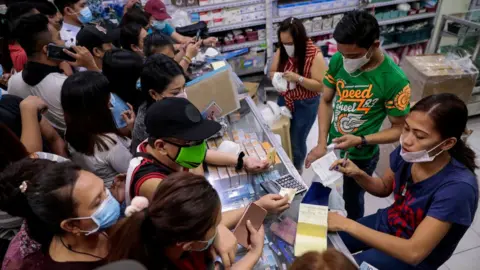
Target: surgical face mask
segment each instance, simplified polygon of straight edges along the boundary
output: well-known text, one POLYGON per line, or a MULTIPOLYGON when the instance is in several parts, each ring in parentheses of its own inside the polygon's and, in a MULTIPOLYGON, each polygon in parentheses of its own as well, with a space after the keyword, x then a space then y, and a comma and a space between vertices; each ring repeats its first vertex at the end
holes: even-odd
POLYGON ((215 235, 207 241, 196 241, 200 243, 204 243, 205 245, 205 247, 200 249, 192 249, 192 251, 200 252, 203 251, 207 250, 213 243, 217 235, 217 231, 215 231, 215 235))
POLYGON ((85 6, 79 13, 78 18, 81 23, 84 24, 90 23, 93 19, 93 16, 91 11, 88 6, 85 6))
POLYGON ((368 50, 366 54, 363 57, 355 59, 351 59, 345 58, 343 55, 343 61, 344 69, 350 74, 358 70, 370 61, 371 57, 367 57, 369 50, 368 50))
POLYGON ((295 52, 295 46, 293 45, 283 45, 288 56, 292 58, 293 56, 294 58, 295 52))
POLYGON ((148 36, 149 35, 153 33, 153 31, 150 27, 147 31, 148 36))
POLYGON ((187 99, 188 98, 186 92, 184 91, 183 91, 178 94, 174 96, 177 98, 183 98, 187 99))
POLYGON ((69 220, 79 220, 92 219, 98 227, 90 231, 81 231, 87 235, 90 235, 99 231, 99 230, 103 230, 110 227, 116 223, 120 215, 120 205, 118 201, 113 197, 109 189, 106 189, 107 197, 90 217, 85 217, 73 218, 69 220))
POLYGON ((159 31, 162 31, 165 27, 166 26, 166 22, 165 21, 161 21, 153 20, 152 23, 152 27, 159 31))
POLYGON ((180 148, 176 157, 171 159, 176 163, 181 166, 185 168, 192 169, 199 167, 203 162, 205 158, 207 150, 207 146, 205 141, 197 145, 189 146, 183 146, 173 143, 167 141, 167 142, 180 148))
MULTIPOLYGON (((443 150, 442 150, 438 153, 430 157, 430 153, 436 149, 446 141, 443 141, 431 149, 427 151, 428 150, 424 150, 413 152, 405 152, 402 147, 400 154, 403 159, 407 162, 412 163, 421 163, 430 162, 434 160, 439 155, 445 151, 443 150)), ((403 145, 403 138, 401 135, 400 140, 400 145, 404 146, 403 145)))

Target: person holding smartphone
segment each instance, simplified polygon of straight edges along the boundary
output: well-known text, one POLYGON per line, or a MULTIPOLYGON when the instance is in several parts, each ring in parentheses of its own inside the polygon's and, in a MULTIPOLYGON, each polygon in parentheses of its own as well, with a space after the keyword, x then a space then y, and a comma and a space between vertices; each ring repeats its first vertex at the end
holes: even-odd
POLYGON ((62 107, 60 103, 60 94, 62 86, 67 77, 59 67, 59 64, 67 58, 75 60, 68 63, 73 66, 83 66, 90 70, 99 71, 92 56, 86 48, 74 46, 73 49, 75 52, 68 51, 63 48, 53 44, 53 35, 49 28, 49 22, 46 16, 42 14, 36 14, 19 19, 15 31, 18 36, 18 41, 27 54, 28 60, 23 71, 15 74, 10 79, 8 85, 8 93, 24 98, 30 95, 38 96, 42 98, 48 106, 48 110, 45 115, 45 117, 59 133, 62 137, 65 132, 66 128, 62 107), (52 49, 59 58, 52 58, 52 49))

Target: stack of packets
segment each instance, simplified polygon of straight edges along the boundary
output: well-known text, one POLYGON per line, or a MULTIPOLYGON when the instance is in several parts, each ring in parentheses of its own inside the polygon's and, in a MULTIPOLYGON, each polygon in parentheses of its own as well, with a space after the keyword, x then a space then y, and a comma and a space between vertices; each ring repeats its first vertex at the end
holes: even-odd
POLYGON ((270 227, 271 232, 272 232, 277 236, 289 244, 293 246, 294 245, 297 228, 297 223, 290 218, 289 217, 285 217, 280 223, 277 222, 273 222, 270 227))
POLYGON ((319 183, 312 183, 312 184, 300 205, 298 221, 295 244, 295 256, 298 257, 309 251, 315 251, 322 252, 327 249, 328 211, 328 199, 331 189, 323 186, 319 183))
MULTIPOLYGON (((311 165, 314 171, 319 177, 321 183, 326 187, 332 184, 343 177, 343 174, 335 170, 330 170, 331 165, 338 159, 334 152, 335 151, 329 151, 326 155, 312 163, 311 165)), ((314 182, 317 178, 314 178, 314 182)))

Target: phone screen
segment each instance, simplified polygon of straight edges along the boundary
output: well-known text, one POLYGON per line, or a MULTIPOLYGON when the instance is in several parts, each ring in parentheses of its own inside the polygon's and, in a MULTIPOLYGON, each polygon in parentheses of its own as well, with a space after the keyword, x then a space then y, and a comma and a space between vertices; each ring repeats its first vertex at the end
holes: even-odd
POLYGON ((246 248, 250 245, 249 237, 249 233, 248 229, 246 225, 247 220, 251 220, 250 221, 255 229, 258 230, 262 225, 265 218, 268 212, 254 203, 251 203, 247 208, 233 232, 239 244, 246 248))
POLYGON ((48 44, 47 49, 47 56, 52 59, 59 60, 69 61, 74 62, 75 60, 74 58, 68 55, 64 52, 63 53, 63 49, 67 49, 68 50, 74 52, 72 49, 55 45, 56 44, 48 44))

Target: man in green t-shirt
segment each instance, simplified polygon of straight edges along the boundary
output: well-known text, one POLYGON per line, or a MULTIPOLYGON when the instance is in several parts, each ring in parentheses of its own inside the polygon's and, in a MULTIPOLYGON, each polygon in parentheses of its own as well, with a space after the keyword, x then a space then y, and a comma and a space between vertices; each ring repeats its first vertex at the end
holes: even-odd
MULTIPOLYGON (((333 35, 338 45, 338 52, 330 59, 329 68, 324 79, 324 90, 318 111, 319 129, 318 145, 307 156, 306 165, 307 169, 312 162, 325 155, 327 145, 334 142, 337 148, 342 150, 342 158, 347 150, 350 159, 360 168, 371 175, 375 169, 379 158, 379 145, 398 141, 403 128, 405 116, 410 110, 410 88, 408 79, 401 69, 387 56, 383 54, 379 46, 379 26, 377 20, 367 12, 359 11, 353 11, 346 14, 336 27, 333 35), (392 127, 380 131, 383 122, 387 115, 391 123, 392 127)), ((349 218, 356 220, 364 216, 364 191, 351 177, 344 177, 344 193, 345 205, 349 218)))

